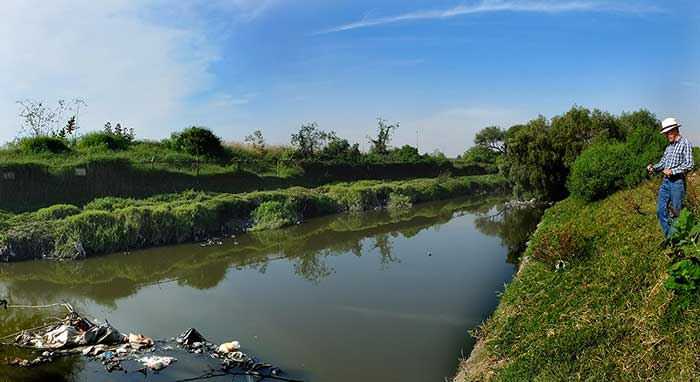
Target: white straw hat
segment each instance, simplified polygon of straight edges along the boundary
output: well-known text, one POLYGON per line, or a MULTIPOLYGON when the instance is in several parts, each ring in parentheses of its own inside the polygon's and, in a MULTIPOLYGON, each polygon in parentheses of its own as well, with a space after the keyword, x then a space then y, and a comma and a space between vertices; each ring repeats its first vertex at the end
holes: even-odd
POLYGON ((665 133, 675 128, 678 128, 682 126, 677 122, 676 118, 671 117, 667 118, 662 121, 662 128, 661 133, 665 133))

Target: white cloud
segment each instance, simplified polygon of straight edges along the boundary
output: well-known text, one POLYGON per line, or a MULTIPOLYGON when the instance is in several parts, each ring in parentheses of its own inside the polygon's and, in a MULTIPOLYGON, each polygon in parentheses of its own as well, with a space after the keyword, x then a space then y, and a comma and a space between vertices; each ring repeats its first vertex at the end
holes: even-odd
MULTIPOLYGON (((209 67, 219 58, 220 50, 204 30, 189 26, 203 23, 184 23, 179 27, 147 18, 147 12, 160 5, 157 1, 148 2, 125 0, 6 1, 0 4, 3 21, 0 26, 0 117, 4 122, 0 128, 0 141, 10 140, 17 135, 20 123, 16 99, 33 98, 53 104, 59 99, 82 98, 87 104, 80 121, 83 131, 98 130, 107 120, 135 128, 139 137, 155 138, 165 136, 171 131, 199 122, 192 119, 214 108, 220 110, 220 118, 236 112, 234 107, 246 104, 251 97, 236 97, 224 94, 209 97, 215 81, 209 67), (224 102, 229 106, 225 110, 209 105, 224 102)), ((231 3, 246 15, 260 11, 259 2, 237 0, 231 3)))
POLYGON ((390 16, 370 18, 366 17, 358 21, 337 26, 317 32, 317 34, 324 34, 395 23, 429 19, 444 19, 464 15, 471 14, 499 12, 558 13, 580 11, 603 11, 633 13, 642 13, 659 10, 655 7, 643 5, 625 5, 588 1, 551 1, 547 0, 537 1, 522 0, 518 1, 492 0, 484 0, 474 5, 459 5, 451 8, 434 10, 422 10, 390 16))

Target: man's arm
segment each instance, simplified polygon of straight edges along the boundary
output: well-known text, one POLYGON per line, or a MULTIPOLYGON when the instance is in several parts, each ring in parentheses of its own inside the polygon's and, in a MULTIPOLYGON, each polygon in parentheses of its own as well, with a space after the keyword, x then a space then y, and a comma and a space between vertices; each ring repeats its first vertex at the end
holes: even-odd
POLYGON ((692 152, 692 148, 686 139, 682 148, 682 161, 678 165, 671 169, 673 175, 675 175, 688 172, 694 168, 694 162, 692 152))
POLYGON ((665 167, 665 161, 666 155, 664 152, 664 155, 660 161, 652 166, 652 171, 654 172, 658 172, 662 171, 665 167))

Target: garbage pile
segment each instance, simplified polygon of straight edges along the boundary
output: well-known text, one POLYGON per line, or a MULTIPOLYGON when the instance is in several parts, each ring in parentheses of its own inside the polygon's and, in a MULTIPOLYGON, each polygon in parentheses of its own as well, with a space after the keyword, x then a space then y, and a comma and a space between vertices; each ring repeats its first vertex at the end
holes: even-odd
POLYGON ((91 361, 99 361, 107 372, 119 372, 128 373, 127 367, 143 374, 156 373, 173 365, 177 360, 172 353, 184 351, 216 361, 223 375, 250 375, 261 379, 270 378, 286 381, 293 381, 282 376, 282 370, 268 363, 264 363, 242 352, 241 344, 237 341, 232 341, 221 344, 215 344, 208 341, 194 328, 190 328, 177 337, 162 341, 155 341, 141 334, 133 334, 125 335, 108 323, 94 323, 72 310, 64 319, 36 328, 18 333, 12 344, 4 344, 35 350, 42 353, 33 360, 17 358, 5 362, 9 365, 20 367, 29 367, 52 361, 59 356, 79 354, 91 361))

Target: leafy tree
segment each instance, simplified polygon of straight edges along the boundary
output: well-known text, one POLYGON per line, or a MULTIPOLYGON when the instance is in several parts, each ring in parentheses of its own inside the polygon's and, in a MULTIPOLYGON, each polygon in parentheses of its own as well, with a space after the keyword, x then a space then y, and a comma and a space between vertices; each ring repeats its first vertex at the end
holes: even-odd
POLYGON ((322 160, 331 160, 349 162, 356 162, 360 161, 362 155, 359 149, 359 144, 356 143, 351 145, 347 139, 343 139, 331 134, 327 144, 320 152, 319 157, 322 160))
POLYGON ((514 185, 515 193, 522 194, 528 192, 539 198, 549 200, 558 200, 566 196, 567 192, 565 184, 568 171, 556 141, 552 135, 551 126, 545 117, 541 116, 527 124, 524 128, 520 128, 509 140, 504 163, 500 166, 505 175, 514 185))
POLYGON ((391 124, 388 123, 388 121, 381 118, 377 118, 378 126, 377 138, 375 139, 368 137, 370 145, 371 145, 370 152, 381 154, 386 154, 388 151, 389 144, 391 140, 391 136, 395 130, 399 128, 399 124, 398 122, 391 124))
POLYGON ((465 152, 462 158, 467 161, 475 163, 496 163, 499 156, 497 153, 490 149, 482 146, 473 146, 465 152))
POLYGON ((505 153, 505 146, 504 142, 505 136, 505 131, 497 126, 490 126, 485 128, 484 128, 476 134, 474 141, 475 145, 491 150, 499 154, 505 153))
POLYGON ((264 138, 262 133, 260 130, 256 130, 251 134, 245 137, 244 141, 255 149, 260 151, 264 151, 266 146, 264 138))
POLYGON ((302 125, 298 133, 291 135, 291 144, 296 147, 296 154, 298 157, 307 159, 312 158, 324 147, 329 137, 335 137, 335 134, 331 132, 330 134, 319 129, 317 123, 313 121, 313 123, 302 125))
POLYGON ((172 134, 169 143, 171 147, 179 151, 184 152, 197 157, 202 156, 221 159, 224 154, 222 143, 220 138, 207 128, 193 126, 186 129, 181 132, 172 134))
POLYGON ((421 161, 424 159, 420 154, 417 148, 409 145, 404 145, 399 149, 395 149, 389 152, 388 157, 391 160, 396 162, 413 163, 421 161))

